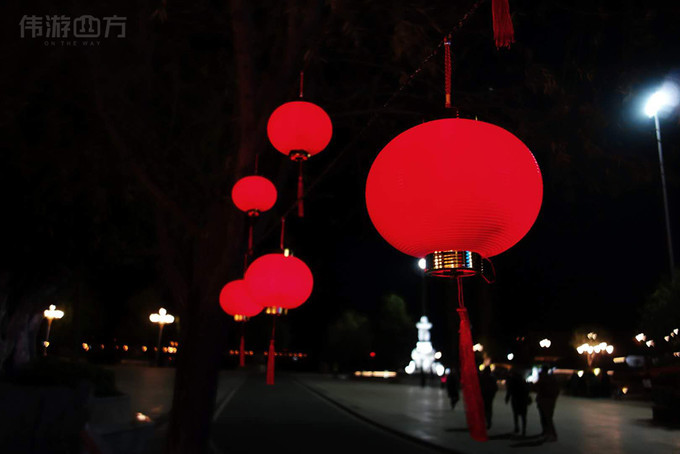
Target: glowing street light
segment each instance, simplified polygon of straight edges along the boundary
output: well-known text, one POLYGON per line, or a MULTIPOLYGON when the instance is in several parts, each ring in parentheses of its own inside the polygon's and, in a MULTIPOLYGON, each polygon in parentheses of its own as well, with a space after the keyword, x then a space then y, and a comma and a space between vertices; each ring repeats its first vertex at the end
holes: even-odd
POLYGON ((662 110, 673 107, 678 104, 679 93, 677 87, 670 84, 665 84, 662 88, 651 95, 646 104, 644 110, 645 114, 650 117, 654 117, 657 146, 659 158, 660 170, 665 217, 668 251, 669 255, 670 275, 672 279, 674 272, 674 262, 668 205, 662 147, 658 114, 662 110))
POLYGON ((51 328, 51 324, 54 319, 60 319, 64 316, 64 312, 60 310, 57 310, 55 305, 50 305, 48 309, 44 311, 44 316, 48 321, 45 340, 43 343, 43 355, 46 356, 47 354, 47 349, 49 345, 49 337, 51 328))
MULTIPOLYGON (((613 345, 608 344, 605 342, 601 342, 597 344, 591 343, 586 342, 576 348, 578 353, 586 355, 588 367, 591 368, 595 357, 601 354, 612 354, 614 350, 613 345)), ((588 338, 593 340, 597 337, 595 333, 589 333, 588 338)))
POLYGON ((163 329, 166 324, 173 324, 175 317, 167 313, 166 309, 160 307, 158 313, 154 313, 149 316, 150 321, 159 325, 159 332, 156 353, 156 364, 159 365, 160 364, 160 360, 161 342, 163 329))

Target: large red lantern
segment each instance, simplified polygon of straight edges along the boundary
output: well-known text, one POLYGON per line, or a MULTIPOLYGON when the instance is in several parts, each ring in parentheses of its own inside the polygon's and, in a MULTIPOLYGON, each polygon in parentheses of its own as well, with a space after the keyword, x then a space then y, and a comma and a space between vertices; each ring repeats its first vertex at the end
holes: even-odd
POLYGON ((219 299, 220 306, 227 314, 232 315, 237 322, 242 322, 239 350, 239 367, 245 367, 245 332, 244 324, 249 318, 258 314, 262 311, 263 307, 255 303, 249 293, 244 280, 240 279, 227 283, 220 292, 219 299))
POLYGON ((484 411, 472 346, 470 323, 463 299, 462 277, 481 273, 483 259, 497 255, 516 244, 530 229, 537 217, 542 202, 542 178, 534 156, 520 140, 504 129, 484 122, 456 118, 438 120, 422 124, 405 131, 390 142, 380 153, 371 167, 366 184, 366 202, 369 215, 378 232, 393 246, 406 254, 425 258, 427 275, 457 278, 460 324, 459 355, 467 421, 471 436, 478 441, 487 441, 484 411))
POLYGON ((277 199, 277 192, 273 183, 269 180, 261 176, 253 175, 239 179, 232 189, 232 200, 238 209, 245 212, 250 216, 256 216, 263 212, 272 208, 277 199))
MULTIPOLYGON (((246 271, 245 278, 249 291, 256 303, 266 307, 268 314, 279 315, 304 303, 310 297, 313 286, 313 276, 306 264, 301 260, 286 253, 280 254, 268 254, 260 257, 253 262, 246 271)), ((269 348, 266 381, 268 385, 274 385, 275 349, 275 317, 272 324, 272 333, 269 348)))
POLYGON ((529 230, 537 217, 542 202, 542 178, 535 159, 527 147, 511 133, 497 126, 479 121, 463 119, 444 119, 425 123, 405 131, 390 142, 380 153, 371 167, 366 184, 366 202, 369 215, 378 232, 394 247, 409 255, 428 258, 428 268, 436 273, 441 266, 434 261, 447 260, 447 251, 467 252, 467 258, 481 264, 481 259, 495 256, 517 243, 529 230))
POLYGON ((304 214, 302 197, 304 192, 303 188, 302 163, 310 157, 322 151, 329 143, 332 135, 332 124, 329 116, 322 108, 315 104, 304 101, 292 101, 279 106, 271 115, 268 121, 267 132, 270 141, 277 150, 287 156, 292 160, 300 163, 298 181, 298 214, 301 218, 304 214))

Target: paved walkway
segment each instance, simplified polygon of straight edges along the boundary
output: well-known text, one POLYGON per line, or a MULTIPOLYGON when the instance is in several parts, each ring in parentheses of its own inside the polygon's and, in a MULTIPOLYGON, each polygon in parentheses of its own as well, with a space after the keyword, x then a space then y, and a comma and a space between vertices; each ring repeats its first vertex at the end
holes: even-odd
POLYGON ((526 439, 512 439, 513 422, 510 406, 504 403, 505 391, 499 389, 494 402, 493 426, 489 431, 489 442, 482 443, 472 440, 467 433, 462 399, 454 410, 450 409, 445 389, 381 382, 368 382, 339 379, 312 374, 298 375, 298 379, 311 389, 339 404, 354 413, 389 429, 426 442, 447 451, 458 453, 493 453, 510 452, 519 454, 546 451, 552 453, 614 453, 633 454, 680 453, 680 431, 651 425, 651 404, 647 402, 634 402, 577 398, 561 395, 558 399, 554 419, 559 438, 557 442, 544 444, 539 436, 540 424, 535 403, 529 407, 526 439))
MULTIPOLYGON (((309 391, 343 408, 368 423, 380 426, 403 437, 410 438, 440 451, 464 454, 515 453, 519 454, 545 452, 560 454, 565 453, 680 454, 680 428, 672 429, 655 426, 651 422, 651 402, 577 398, 561 395, 558 399, 554 417, 559 439, 554 443, 542 443, 537 409, 535 402, 529 407, 526 439, 512 439, 513 422, 510 406, 504 403, 505 390, 500 389, 494 401, 493 427, 489 430, 490 441, 484 443, 474 442, 467 433, 462 399, 455 409, 451 411, 445 389, 430 386, 424 387, 377 380, 371 382, 348 379, 338 379, 319 374, 291 374, 290 378, 295 379, 309 391)), ((164 421, 170 407, 175 370, 131 367, 116 367, 117 385, 131 396, 133 410, 144 412, 160 423, 157 432, 147 447, 147 453, 160 453, 164 435, 164 421)), ((223 371, 220 376, 220 385, 216 407, 215 420, 231 401, 235 403, 245 381, 245 373, 238 371, 223 371)), ((262 371, 262 383, 266 377, 262 371)))

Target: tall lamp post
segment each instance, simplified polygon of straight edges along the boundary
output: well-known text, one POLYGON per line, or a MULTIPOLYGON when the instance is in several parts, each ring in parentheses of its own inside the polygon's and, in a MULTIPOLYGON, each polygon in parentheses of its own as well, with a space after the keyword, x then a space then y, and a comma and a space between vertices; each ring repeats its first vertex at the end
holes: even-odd
POLYGON ((661 180, 665 215, 665 219, 671 280, 673 277, 675 268, 674 263, 672 241, 669 216, 669 211, 664 168, 662 146, 658 114, 659 110, 664 108, 673 106, 675 102, 673 93, 668 90, 660 89, 651 95, 646 104, 644 110, 647 115, 654 118, 656 137, 659 159, 661 180))
POLYGON ((47 349, 49 345, 49 338, 51 327, 52 321, 55 319, 60 319, 64 316, 64 312, 60 310, 57 310, 55 305, 50 305, 48 309, 44 311, 44 316, 48 321, 45 340, 43 343, 43 356, 47 356, 47 349))
POLYGON ((166 309, 160 307, 158 313, 154 313, 149 316, 150 321, 159 325, 159 332, 157 344, 156 355, 155 361, 157 366, 160 365, 160 360, 161 342, 163 329, 166 324, 170 324, 174 322, 175 317, 167 313, 166 309))

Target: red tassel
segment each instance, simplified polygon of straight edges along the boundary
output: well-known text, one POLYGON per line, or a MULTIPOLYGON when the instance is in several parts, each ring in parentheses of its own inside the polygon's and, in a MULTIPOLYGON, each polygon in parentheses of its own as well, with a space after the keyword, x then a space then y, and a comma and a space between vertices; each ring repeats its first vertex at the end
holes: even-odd
POLYGON ((244 367, 245 365, 245 361, 244 342, 244 337, 245 336, 241 335, 240 343, 239 360, 239 367, 244 367))
POLYGON ((508 0, 492 0, 492 5, 493 27, 495 44, 497 48, 505 47, 509 48, 514 41, 514 30, 510 13, 509 8, 508 0))
POLYGON ((304 193, 303 180, 302 165, 302 161, 300 161, 299 174, 298 178, 297 193, 297 199, 298 217, 302 218, 304 215, 303 197, 304 193))
POLYGON ((274 341, 273 337, 270 341, 268 356, 267 368, 266 377, 266 385, 274 385, 274 378, 275 356, 275 350, 274 341))
POLYGON ((467 310, 464 306, 462 284, 462 278, 457 278, 458 290, 458 297, 459 307, 457 310, 460 318, 459 339, 459 350, 461 386, 462 386, 467 422, 471 437, 477 441, 488 441, 486 429, 485 413, 474 355, 470 324, 467 310))

